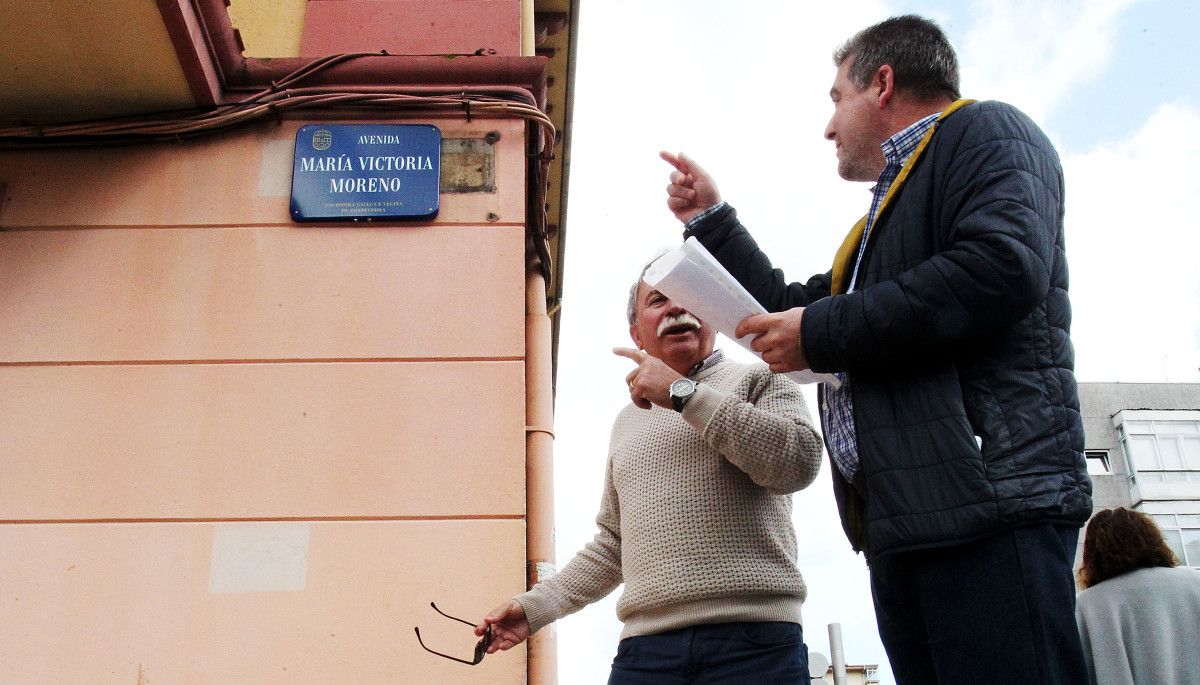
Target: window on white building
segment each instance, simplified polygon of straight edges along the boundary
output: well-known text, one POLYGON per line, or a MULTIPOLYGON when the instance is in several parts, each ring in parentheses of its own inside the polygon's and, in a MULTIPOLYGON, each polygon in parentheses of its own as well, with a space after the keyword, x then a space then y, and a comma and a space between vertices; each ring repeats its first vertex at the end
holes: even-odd
POLYGON ((1106 450, 1090 450, 1085 452, 1085 456, 1087 471, 1090 475, 1108 475, 1112 473, 1111 464, 1109 458, 1109 452, 1106 450))
POLYGON ((1182 565, 1200 568, 1200 449, 1200 411, 1190 409, 1182 410, 1123 410, 1112 418, 1121 438, 1130 471, 1131 493, 1138 508, 1152 515, 1168 544, 1182 565))
POLYGON ((1146 482, 1200 482, 1200 420, 1125 420, 1121 426, 1127 452, 1137 479, 1146 482))
POLYGON ((1200 568, 1200 514, 1156 514, 1151 516, 1159 526, 1168 545, 1175 554, 1181 565, 1200 568))

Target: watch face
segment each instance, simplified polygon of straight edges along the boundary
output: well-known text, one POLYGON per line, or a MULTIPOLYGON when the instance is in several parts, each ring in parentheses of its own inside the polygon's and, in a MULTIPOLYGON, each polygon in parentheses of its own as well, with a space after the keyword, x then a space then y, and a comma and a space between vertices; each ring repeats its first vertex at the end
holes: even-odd
POLYGON ((677 411, 682 411, 683 406, 687 401, 694 394, 696 386, 695 382, 686 378, 674 380, 669 387, 669 394, 671 398, 672 407, 677 411))
POLYGON ((689 394, 694 387, 689 379, 679 379, 673 381, 669 389, 671 394, 676 396, 689 394))

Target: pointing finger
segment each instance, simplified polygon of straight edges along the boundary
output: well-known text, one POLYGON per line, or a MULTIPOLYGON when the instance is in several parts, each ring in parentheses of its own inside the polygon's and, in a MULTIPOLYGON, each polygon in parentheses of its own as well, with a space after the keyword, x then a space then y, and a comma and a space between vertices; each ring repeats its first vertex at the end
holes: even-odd
POLYGON ((643 362, 648 354, 643 351, 631 348, 616 347, 612 350, 615 355, 625 357, 639 364, 643 362))
POLYGON ((705 174, 704 170, 692 159, 682 152, 678 155, 681 169, 685 170, 690 174, 705 174))

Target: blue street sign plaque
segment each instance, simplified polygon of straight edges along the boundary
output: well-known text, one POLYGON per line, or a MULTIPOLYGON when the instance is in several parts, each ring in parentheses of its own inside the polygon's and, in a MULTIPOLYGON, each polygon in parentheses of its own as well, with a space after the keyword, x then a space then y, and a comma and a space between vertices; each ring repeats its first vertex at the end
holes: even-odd
POLYGON ((439 210, 441 133, 433 125, 387 124, 313 124, 301 127, 296 133, 291 199, 291 214, 295 221, 381 221, 405 219, 432 219, 439 210))

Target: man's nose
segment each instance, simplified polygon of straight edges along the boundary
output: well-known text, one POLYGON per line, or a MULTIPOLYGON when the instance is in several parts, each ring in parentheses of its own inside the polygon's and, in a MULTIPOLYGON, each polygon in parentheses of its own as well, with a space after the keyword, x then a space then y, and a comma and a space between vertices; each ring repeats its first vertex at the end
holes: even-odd
POLYGON ((836 132, 834 129, 834 123, 832 117, 827 124, 826 128, 824 132, 824 136, 827 140, 834 141, 836 137, 836 132))

